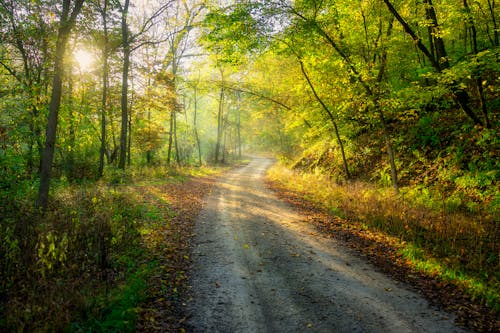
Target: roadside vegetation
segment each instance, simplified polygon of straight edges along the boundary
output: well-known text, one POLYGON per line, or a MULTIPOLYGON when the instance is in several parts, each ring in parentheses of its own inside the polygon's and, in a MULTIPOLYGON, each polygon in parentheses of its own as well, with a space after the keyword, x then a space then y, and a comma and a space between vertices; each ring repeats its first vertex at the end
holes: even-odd
POLYGON ((213 168, 156 168, 145 169, 133 168, 117 175, 112 173, 98 182, 79 184, 56 183, 51 206, 43 216, 32 207, 34 192, 28 189, 2 193, 2 216, 0 249, 5 255, 0 259, 1 283, 1 313, 0 326, 3 331, 39 332, 44 331, 103 332, 120 332, 177 330, 182 325, 178 321, 182 308, 180 296, 184 291, 189 259, 189 239, 194 218, 201 208, 203 197, 210 190, 211 178, 217 170, 213 168))
MULTIPOLYGON (((139 304, 149 298, 142 285, 150 276, 162 276, 162 260, 154 256, 157 235, 169 234, 165 244, 176 244, 177 224, 170 224, 182 209, 173 206, 176 184, 187 184, 185 190, 197 197, 206 192, 188 182, 204 179, 207 165, 227 165, 242 158, 242 152, 262 151, 276 155, 293 173, 274 171, 273 176, 346 221, 346 226, 380 232, 397 240, 400 260, 411 262, 415 268, 456 284, 474 299, 498 312, 500 176, 500 38, 498 1, 405 0, 245 1, 73 0, 3 0, 0 9, 0 328, 30 331, 59 330, 69 326, 74 330, 105 330, 111 326, 126 331, 137 325, 145 325, 139 304)), ((178 275, 167 277, 168 292, 175 291, 178 275)))
POLYGON ((474 200, 473 210, 467 209, 469 201, 462 196, 461 205, 449 205, 450 199, 459 194, 448 193, 447 197, 439 190, 434 196, 415 187, 402 188, 400 195, 395 195, 392 189, 371 183, 359 181, 339 183, 321 172, 307 172, 292 169, 277 163, 268 173, 269 184, 291 202, 299 206, 310 205, 326 212, 327 217, 311 212, 307 213, 311 222, 333 237, 345 240, 353 247, 375 262, 376 266, 402 280, 421 285, 420 291, 432 301, 442 304, 459 314, 459 319, 463 324, 479 331, 492 332, 497 329, 497 316, 500 311, 500 264, 498 256, 500 252, 498 234, 498 205, 493 202, 496 194, 479 204, 474 200), (433 294, 432 288, 443 289, 433 294))

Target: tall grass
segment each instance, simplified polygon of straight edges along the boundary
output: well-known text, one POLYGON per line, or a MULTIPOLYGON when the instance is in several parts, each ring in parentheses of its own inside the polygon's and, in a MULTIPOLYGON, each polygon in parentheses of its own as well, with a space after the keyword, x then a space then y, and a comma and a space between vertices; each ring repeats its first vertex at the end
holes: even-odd
MULTIPOLYGON (((378 232, 382 232, 397 240, 400 255, 418 269, 428 274, 452 281, 462 286, 474 297, 478 297, 499 311, 500 251, 498 229, 498 222, 490 212, 478 212, 473 216, 461 211, 451 209, 445 204, 439 205, 429 202, 427 206, 421 202, 422 197, 410 189, 403 189, 402 194, 397 197, 391 189, 381 188, 362 182, 351 182, 339 185, 320 173, 299 173, 280 166, 275 166, 269 170, 268 176, 272 181, 277 181, 289 189, 300 192, 307 199, 322 206, 341 218, 348 227, 365 228, 378 232)), ((432 200, 428 195, 426 200, 432 200)))

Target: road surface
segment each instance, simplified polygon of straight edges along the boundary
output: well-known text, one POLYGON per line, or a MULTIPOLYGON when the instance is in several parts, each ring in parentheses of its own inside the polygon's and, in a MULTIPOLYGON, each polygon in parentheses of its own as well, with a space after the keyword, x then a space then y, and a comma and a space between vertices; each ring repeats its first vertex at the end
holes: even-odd
POLYGON ((263 182, 266 169, 272 164, 272 160, 264 158, 255 158, 246 166, 229 172, 220 178, 216 189, 210 197, 197 223, 190 285, 193 297, 188 303, 188 326, 192 332, 361 332, 403 333, 408 332, 467 332, 453 324, 453 316, 430 306, 419 295, 382 274, 334 240, 322 236, 286 203, 279 201, 263 182))

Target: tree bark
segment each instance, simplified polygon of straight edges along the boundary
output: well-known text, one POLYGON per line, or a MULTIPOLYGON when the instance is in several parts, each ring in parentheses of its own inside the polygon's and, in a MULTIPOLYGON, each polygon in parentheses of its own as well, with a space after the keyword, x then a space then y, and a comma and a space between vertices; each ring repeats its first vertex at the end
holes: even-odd
POLYGON ((198 161, 200 166, 202 165, 201 146, 200 140, 197 127, 197 109, 198 105, 197 94, 197 89, 198 88, 194 87, 194 106, 193 125, 194 133, 197 146, 198 150, 198 161))
POLYGON ((449 67, 449 63, 443 39, 441 37, 440 30, 434 6, 431 0, 425 0, 423 1, 426 6, 426 18, 432 23, 429 27, 432 40, 432 47, 434 47, 436 57, 435 61, 441 70, 449 67))
POLYGON ((177 128, 177 123, 176 112, 174 112, 173 124, 174 136, 174 142, 175 150, 176 156, 175 154, 177 165, 180 166, 181 162, 181 158, 180 153, 178 147, 177 128))
POLYGON ((130 108, 128 111, 128 124, 127 149, 127 166, 131 166, 131 153, 132 133, 132 113, 130 108))
POLYGON ((119 160, 118 167, 121 169, 125 169, 127 150, 128 109, 128 78, 130 62, 130 56, 131 52, 127 19, 129 6, 129 0, 125 0, 124 6, 122 7, 121 28, 122 37, 123 57, 122 79, 121 100, 121 122, 120 143, 119 160))
POLYGON ((102 178, 104 171, 104 161, 106 150, 106 124, 107 102, 109 67, 108 59, 109 55, 109 40, 107 22, 107 12, 108 0, 104 0, 103 7, 101 10, 101 15, 103 22, 104 43, 102 51, 103 62, 102 73, 102 85, 101 108, 101 144, 100 148, 99 157, 98 178, 102 178))
POLYGON ((215 163, 219 163, 219 155, 221 147, 222 136, 223 132, 223 114, 224 92, 224 88, 222 85, 220 89, 219 104, 217 116, 217 135, 215 151, 215 155, 214 157, 215 163))
MULTIPOLYGON (((489 120, 488 112, 486 104, 486 100, 484 96, 484 91, 482 85, 482 75, 480 74, 476 77, 475 81, 478 92, 480 103, 481 110, 483 115, 486 128, 491 128, 491 124, 489 120)), ((466 24, 468 24, 471 31, 471 35, 474 55, 478 53, 477 38, 477 32, 474 21, 471 15, 470 8, 468 4, 467 0, 463 0, 464 8, 467 14, 466 24)))
MULTIPOLYGON (((68 117, 69 117, 68 121, 69 127, 69 146, 70 148, 68 152, 67 161, 67 175, 68 179, 73 180, 75 175, 74 165, 75 159, 76 134, 75 121, 75 116, 74 108, 75 106, 73 102, 73 83, 70 77, 68 84, 68 103, 69 113, 68 117)), ((82 95, 82 100, 84 98, 82 95)))
POLYGON ((84 0, 76 0, 74 4, 72 12, 70 13, 71 0, 63 0, 61 17, 56 46, 54 69, 54 73, 51 98, 49 106, 49 112, 46 133, 46 141, 42 159, 39 190, 36 205, 44 211, 47 209, 48 200, 52 165, 56 140, 58 117, 60 107, 62 92, 62 80, 64 68, 64 56, 69 36, 83 5, 84 0))
POLYGON ((173 144, 173 135, 174 123, 173 123, 175 115, 175 111, 171 111, 170 113, 169 128, 170 126, 169 135, 169 140, 167 156, 167 165, 170 165, 171 161, 172 148, 173 144))

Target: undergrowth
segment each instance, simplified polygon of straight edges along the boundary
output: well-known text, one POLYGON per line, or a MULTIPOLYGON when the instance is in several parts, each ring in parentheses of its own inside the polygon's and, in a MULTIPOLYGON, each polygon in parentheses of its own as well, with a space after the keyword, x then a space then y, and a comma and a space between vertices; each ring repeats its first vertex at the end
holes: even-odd
POLYGON ((361 228, 383 233, 395 239, 399 253, 403 260, 411 264, 414 268, 431 276, 451 282, 462 288, 472 297, 480 300, 500 312, 500 246, 498 236, 498 222, 495 218, 496 214, 489 209, 483 211, 476 205, 474 216, 460 210, 453 210, 447 205, 439 205, 437 199, 427 193, 420 195, 415 189, 405 188, 400 196, 394 195, 392 190, 381 188, 362 182, 351 182, 340 185, 319 173, 299 173, 278 165, 269 170, 268 176, 272 181, 277 181, 287 188, 302 193, 306 199, 318 204, 342 219, 348 228, 361 228))
POLYGON ((109 169, 105 178, 101 181, 72 184, 65 179, 54 179, 50 206, 44 215, 33 207, 37 184, 19 181, 15 189, 1 192, 0 201, 2 212, 0 227, 0 270, 1 274, 0 295, 0 331, 35 332, 48 331, 101 332, 135 332, 141 302, 147 297, 145 293, 148 278, 159 270, 157 260, 151 260, 155 240, 149 236, 160 225, 164 233, 168 228, 169 219, 176 214, 169 207, 169 203, 146 200, 140 189, 146 184, 156 184, 181 183, 194 176, 212 175, 216 170, 205 167, 201 168, 132 168, 125 172, 109 169))

